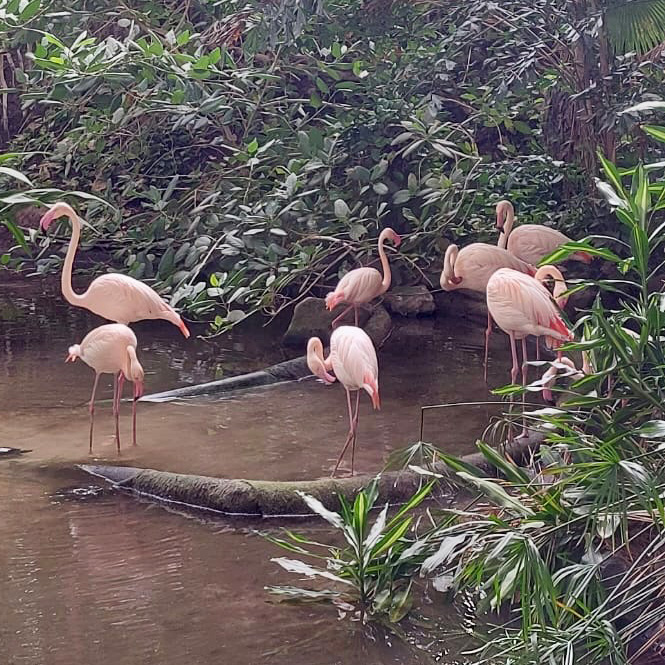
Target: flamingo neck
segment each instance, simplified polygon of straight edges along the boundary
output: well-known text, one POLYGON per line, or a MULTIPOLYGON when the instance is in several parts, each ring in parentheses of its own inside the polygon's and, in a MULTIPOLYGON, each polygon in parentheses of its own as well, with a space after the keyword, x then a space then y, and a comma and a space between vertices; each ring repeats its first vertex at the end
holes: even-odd
POLYGON ((542 283, 547 279, 550 278, 554 280, 553 297, 560 309, 563 309, 567 303, 568 298, 561 295, 567 290, 567 286, 561 272, 556 267, 547 265, 538 269, 534 277, 542 283))
POLYGON ((391 282, 391 271, 388 259, 384 247, 384 243, 386 239, 391 232, 389 229, 384 229, 379 236, 378 243, 378 251, 382 265, 383 277, 381 285, 381 293, 385 293, 390 288, 391 282))
POLYGON ((454 268, 457 256, 459 251, 456 245, 450 245, 447 249, 444 258, 443 278, 442 282, 451 285, 459 284, 462 280, 455 275, 454 268))
POLYGON ((507 249, 508 238, 513 228, 515 219, 514 214, 514 209, 511 203, 506 201, 504 202, 505 214, 505 218, 499 237, 497 245, 503 249, 507 249))
POLYGON ((72 286, 72 274, 73 264, 80 238, 81 230, 81 224, 78 216, 75 214, 67 214, 72 226, 72 233, 65 259, 61 279, 61 290, 66 300, 73 305, 80 306, 85 300, 85 296, 75 293, 72 286))

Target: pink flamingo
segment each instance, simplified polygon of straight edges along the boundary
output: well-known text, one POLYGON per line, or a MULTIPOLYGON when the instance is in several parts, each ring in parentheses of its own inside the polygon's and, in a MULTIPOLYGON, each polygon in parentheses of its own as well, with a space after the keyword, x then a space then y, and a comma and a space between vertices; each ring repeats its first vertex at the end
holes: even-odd
POLYGON ((380 402, 378 382, 378 363, 375 348, 370 338, 362 329, 352 326, 340 326, 333 331, 330 342, 330 355, 324 358, 322 341, 317 337, 313 337, 308 340, 307 351, 307 364, 312 373, 328 384, 333 383, 337 377, 346 390, 350 428, 346 440, 331 476, 333 478, 348 447, 352 444, 351 476, 354 472, 354 461, 360 391, 365 390, 370 396, 374 409, 380 409, 380 402), (355 411, 352 409, 351 398, 351 391, 356 391, 355 411), (328 374, 331 369, 336 376, 328 374))
MULTIPOLYGON (((441 289, 448 291, 460 288, 485 293, 489 279, 495 271, 501 268, 510 268, 533 276, 536 271, 533 266, 517 258, 505 249, 483 243, 473 243, 460 250, 453 244, 449 245, 444 256, 444 265, 440 280, 441 289)), ((489 339, 492 329, 492 319, 488 310, 487 328, 485 334, 484 365, 484 377, 487 382, 488 352, 489 339)))
POLYGON ((348 305, 339 316, 332 321, 332 328, 352 308, 354 309, 355 325, 358 326, 358 306, 367 303, 386 292, 389 288, 391 283, 391 272, 388 259, 385 252, 384 243, 386 239, 390 239, 397 248, 401 244, 401 238, 392 228, 385 228, 380 234, 378 240, 378 250, 383 271, 383 277, 377 269, 370 267, 363 267, 351 270, 343 276, 333 292, 328 293, 325 300, 327 310, 332 311, 339 303, 347 303, 348 305))
MULTIPOLYGON (((533 277, 543 284, 549 280, 553 280, 554 284, 552 296, 560 310, 564 310, 568 300, 568 296, 562 295, 566 292, 567 287, 563 276, 559 269, 551 265, 545 265, 538 269, 533 277)), ((536 338, 536 359, 540 361, 539 344, 539 338, 536 338)))
POLYGON ((89 332, 80 343, 69 347, 69 354, 65 362, 73 362, 79 357, 96 372, 89 406, 90 420, 89 443, 89 452, 92 453, 95 395, 101 373, 110 373, 114 375, 113 414, 115 418, 115 434, 118 453, 120 452, 119 417, 119 409, 123 386, 125 379, 134 382, 134 394, 132 418, 133 445, 136 445, 136 402, 143 392, 144 371, 136 356, 137 339, 133 331, 124 324, 113 323, 100 326, 89 332))
POLYGON ((521 340, 523 357, 522 374, 523 385, 526 385, 527 369, 526 336, 533 335, 537 337, 545 336, 549 348, 556 348, 563 342, 573 340, 573 335, 563 320, 549 292, 537 278, 547 271, 558 271, 552 266, 545 266, 533 277, 511 269, 499 269, 490 278, 487 285, 487 306, 494 320, 501 329, 509 335, 513 362, 510 381, 515 382, 519 368, 516 346, 516 339, 521 340))
MULTIPOLYGON (((496 228, 500 230, 498 246, 507 249, 510 253, 526 262, 536 265, 546 256, 550 254, 562 245, 572 241, 566 235, 557 230, 543 225, 527 224, 521 225, 513 230, 515 218, 513 205, 508 200, 501 200, 496 207, 496 228)), ((569 259, 590 263, 593 256, 586 252, 579 251, 570 255, 569 259)))
POLYGON ((45 232, 56 218, 65 215, 72 223, 72 234, 65 260, 61 280, 61 288, 66 301, 75 306, 85 308, 106 319, 125 324, 145 319, 164 319, 177 326, 186 338, 191 334, 179 315, 152 288, 133 278, 122 274, 112 273, 102 275, 93 280, 86 291, 82 294, 75 293, 72 287, 72 268, 81 233, 81 222, 77 214, 67 203, 57 201, 41 219, 40 226, 45 232))

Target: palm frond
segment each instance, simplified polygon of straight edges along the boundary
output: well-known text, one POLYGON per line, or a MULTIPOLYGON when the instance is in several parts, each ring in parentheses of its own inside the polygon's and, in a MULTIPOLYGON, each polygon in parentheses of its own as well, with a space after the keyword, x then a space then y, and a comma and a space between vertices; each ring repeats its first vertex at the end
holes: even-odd
POLYGON ((624 0, 610 2, 605 12, 605 23, 609 40, 615 53, 619 54, 635 52, 642 56, 665 42, 665 0, 624 0))

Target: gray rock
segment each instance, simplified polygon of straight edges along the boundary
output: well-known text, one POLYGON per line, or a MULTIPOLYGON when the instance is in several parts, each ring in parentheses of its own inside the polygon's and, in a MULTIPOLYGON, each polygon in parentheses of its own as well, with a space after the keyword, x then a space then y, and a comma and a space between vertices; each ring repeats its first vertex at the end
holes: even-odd
POLYGON ((380 347, 387 339, 392 329, 392 321, 390 315, 384 306, 380 304, 375 307, 370 318, 364 326, 364 330, 369 336, 377 347, 380 347))
MULTIPOLYGON (((325 307, 325 300, 321 298, 307 297, 295 306, 292 319, 288 328, 283 337, 283 343, 292 346, 301 346, 306 345, 308 339, 313 336, 317 336, 321 338, 324 344, 327 344, 332 330, 331 325, 333 320, 342 313, 344 306, 340 305, 332 312, 327 311, 325 307)), ((359 311, 359 323, 361 327, 369 318, 370 312, 369 308, 361 307, 359 311)), ((353 325, 354 319, 352 310, 350 310, 341 322, 353 325)))
POLYGON ((463 318, 486 323, 487 319, 487 309, 485 295, 480 293, 461 289, 447 292, 443 291, 437 293, 435 299, 437 308, 447 316, 452 317, 463 318))
POLYGON ((411 316, 424 316, 433 314, 436 309, 433 296, 427 288, 423 285, 417 285, 415 286, 407 286, 397 287, 384 294, 383 302, 387 310, 391 313, 406 317, 411 316))

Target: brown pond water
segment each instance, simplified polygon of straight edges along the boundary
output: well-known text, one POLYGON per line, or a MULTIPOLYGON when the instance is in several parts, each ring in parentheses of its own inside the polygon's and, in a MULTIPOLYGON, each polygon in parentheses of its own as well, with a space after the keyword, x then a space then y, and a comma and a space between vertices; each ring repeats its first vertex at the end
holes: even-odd
MULTIPOLYGON (((264 585, 298 583, 269 560, 284 553, 256 534, 255 529, 278 529, 278 524, 195 518, 109 490, 86 491, 99 484, 76 469, 76 463, 87 462, 87 404, 94 374, 84 363, 64 364, 67 347, 101 322, 88 312, 65 306, 56 287, 36 281, 0 283, 0 444, 32 450, 27 456, 0 460, 0 663, 11 665, 182 665, 285 663, 315 665, 431 662, 424 652, 380 633, 370 638, 352 622, 337 620, 335 610, 318 606, 287 606, 270 603, 264 585)), ((234 394, 226 398, 139 405, 139 447, 130 447, 130 406, 123 403, 121 427, 125 439, 120 459, 115 450, 109 402, 97 408, 94 459, 174 471, 249 478, 297 479, 328 475, 347 430, 344 389, 307 379, 234 394)), ((418 439, 420 405, 490 398, 482 378, 482 326, 439 318, 400 324, 379 356, 383 410, 374 413, 363 397, 356 462, 358 471, 378 472, 390 452, 418 439)), ((148 392, 154 392, 253 370, 299 354, 279 346, 280 331, 258 326, 237 330, 214 343, 184 338, 166 322, 135 324, 148 392)), ((454 453, 470 452, 495 408, 462 407, 428 413, 424 437, 454 453)), ((491 369, 491 384, 505 384, 510 365, 502 336, 496 334, 491 369)), ((432 614, 452 627, 451 610, 439 606, 432 614)), ((105 377, 98 397, 111 397, 110 377, 105 377)), ((452 643, 428 648, 433 656, 454 649, 452 643)), ((310 521, 300 529, 326 531, 310 521)), ((455 656, 445 655, 436 662, 455 663, 455 656)), ((411 640, 426 642, 416 629, 411 640)))

